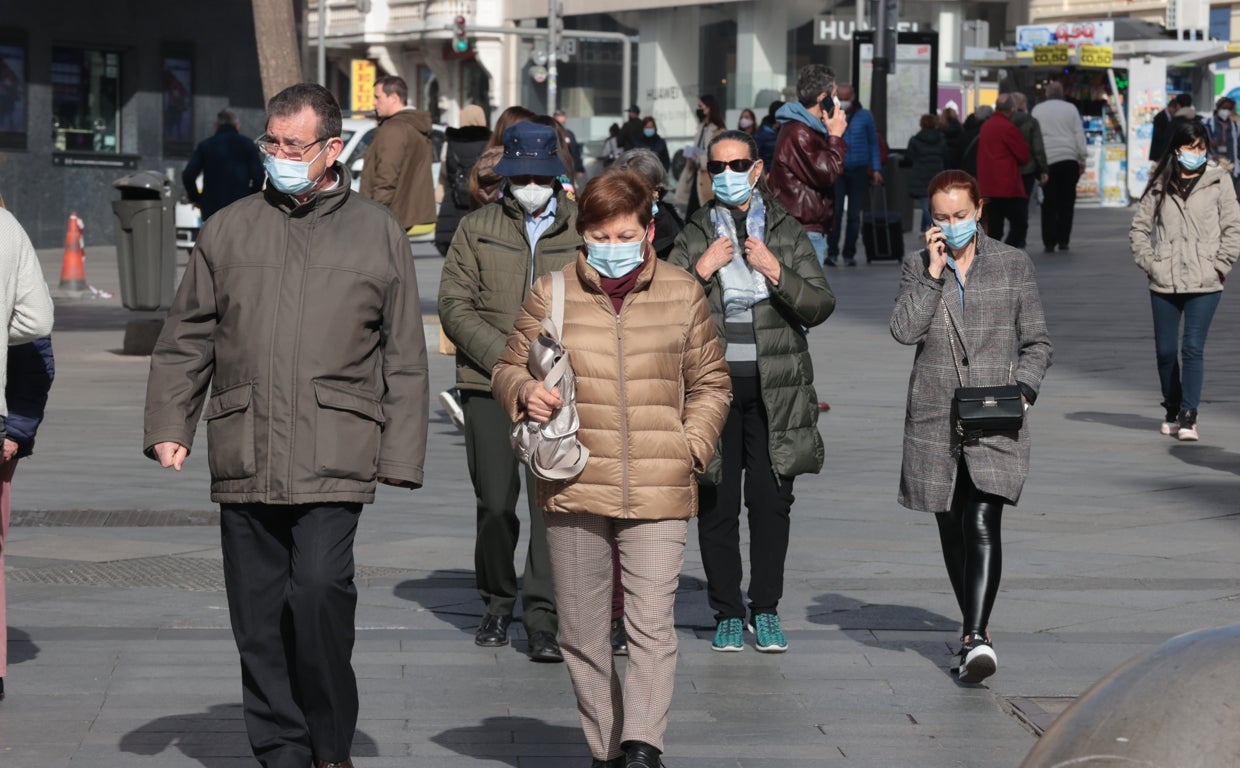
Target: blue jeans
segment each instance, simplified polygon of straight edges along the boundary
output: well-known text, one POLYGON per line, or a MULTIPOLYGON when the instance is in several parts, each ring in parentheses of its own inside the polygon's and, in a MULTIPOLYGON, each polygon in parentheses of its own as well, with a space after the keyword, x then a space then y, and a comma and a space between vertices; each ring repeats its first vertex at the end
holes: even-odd
POLYGON ((806 230, 806 233, 813 247, 819 262, 823 264, 826 248, 826 235, 821 232, 811 231, 806 230))
POLYGON ((1221 292, 1186 294, 1164 294, 1150 291, 1154 326, 1157 362, 1165 408, 1169 412, 1198 409, 1204 377, 1204 348, 1210 324, 1221 298, 1221 292), (1180 334, 1181 316, 1183 320, 1182 339, 1180 334))
POLYGON ((859 234, 864 195, 869 183, 868 167, 845 168, 836 181, 834 188, 834 224, 828 238, 827 259, 834 261, 840 253, 839 243, 841 223, 844 219, 845 201, 847 205, 846 229, 844 239, 843 256, 847 262, 855 259, 857 238, 859 234))

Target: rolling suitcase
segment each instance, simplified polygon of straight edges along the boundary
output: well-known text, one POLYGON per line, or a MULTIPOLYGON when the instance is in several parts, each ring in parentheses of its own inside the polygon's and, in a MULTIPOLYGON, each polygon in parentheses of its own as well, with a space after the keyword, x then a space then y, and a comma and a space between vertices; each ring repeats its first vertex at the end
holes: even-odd
POLYGON ((885 187, 878 186, 870 188, 870 205, 868 211, 863 212, 861 227, 862 240, 868 262, 887 260, 902 261, 904 254, 903 227, 900 212, 890 210, 887 203, 885 187))

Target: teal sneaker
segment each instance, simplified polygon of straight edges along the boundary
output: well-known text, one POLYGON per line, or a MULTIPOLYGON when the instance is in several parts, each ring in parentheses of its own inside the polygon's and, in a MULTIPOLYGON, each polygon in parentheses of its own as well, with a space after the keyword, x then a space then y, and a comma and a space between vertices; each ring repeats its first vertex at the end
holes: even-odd
POLYGON ((731 619, 725 619, 718 622, 716 631, 712 645, 712 650, 720 652, 740 652, 744 649, 743 632, 743 623, 741 619, 735 618, 731 619))
POLYGON ((788 642, 781 628, 780 619, 776 613, 760 613, 753 616, 753 626, 756 637, 756 648, 759 652, 768 653, 784 653, 788 648, 788 642))

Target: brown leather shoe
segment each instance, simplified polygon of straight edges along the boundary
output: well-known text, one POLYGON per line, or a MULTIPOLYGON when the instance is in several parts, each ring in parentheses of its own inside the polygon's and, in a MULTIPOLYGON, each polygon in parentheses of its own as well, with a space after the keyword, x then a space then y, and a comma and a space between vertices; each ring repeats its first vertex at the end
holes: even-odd
POLYGON ((318 768, 354 768, 350 758, 346 758, 344 761, 336 762, 331 762, 324 760, 320 760, 317 764, 318 768))

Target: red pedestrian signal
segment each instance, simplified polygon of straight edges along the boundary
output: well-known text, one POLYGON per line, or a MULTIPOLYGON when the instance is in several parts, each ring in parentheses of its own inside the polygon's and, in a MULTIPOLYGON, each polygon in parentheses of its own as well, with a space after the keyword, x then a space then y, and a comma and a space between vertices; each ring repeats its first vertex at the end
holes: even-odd
POLYGON ((455 53, 462 54, 469 51, 470 45, 467 35, 466 24, 466 18, 458 15, 455 19, 455 26, 454 37, 452 43, 452 48, 455 53))

